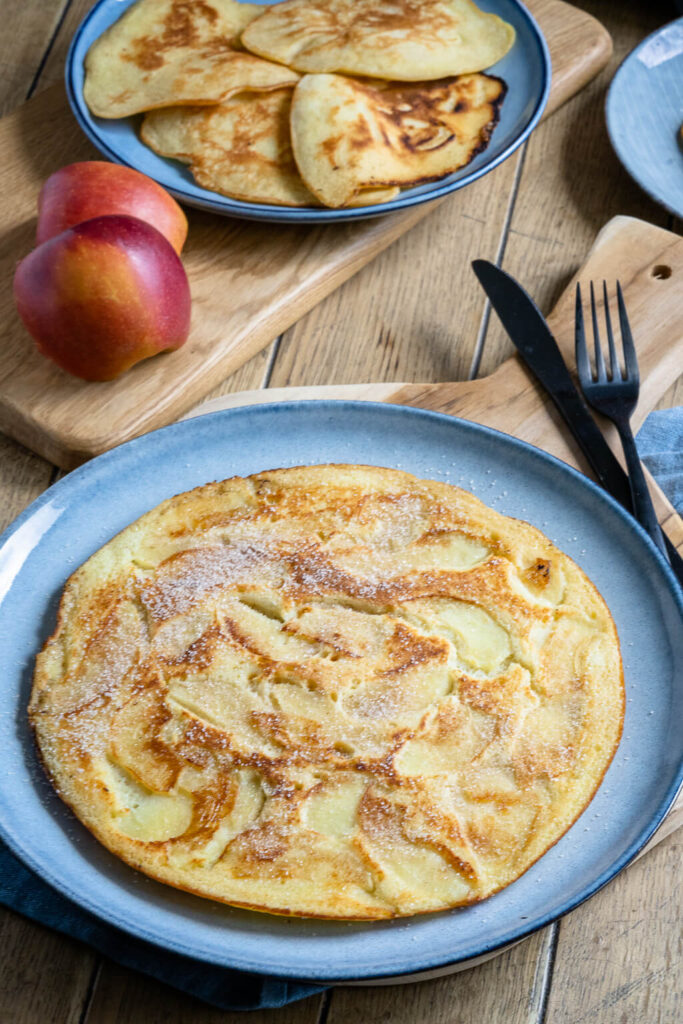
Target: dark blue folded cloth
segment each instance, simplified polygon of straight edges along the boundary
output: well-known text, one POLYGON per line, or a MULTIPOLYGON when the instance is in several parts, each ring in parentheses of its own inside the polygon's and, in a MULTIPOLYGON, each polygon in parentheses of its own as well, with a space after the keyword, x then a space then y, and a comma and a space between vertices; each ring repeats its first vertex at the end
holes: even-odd
MULTIPOLYGON (((128 935, 102 922, 62 896, 31 872, 0 843, 0 903, 31 919, 82 941, 118 963, 143 972, 224 1010, 244 1010, 279 1007, 322 991, 322 987, 213 966, 163 950, 128 935)), ((638 435, 638 446, 642 458, 678 511, 683 515, 683 407, 650 414, 638 435)))
POLYGON ((80 940, 122 965, 138 970, 219 1008, 227 1010, 249 1010, 263 1008, 276 1008, 323 991, 321 987, 213 966, 161 949, 127 934, 101 921, 62 896, 21 863, 4 844, 0 843, 0 903, 33 920, 80 940))
POLYGON ((652 412, 646 419, 637 436, 637 443, 640 457, 679 514, 683 515, 683 405, 675 408, 652 412))

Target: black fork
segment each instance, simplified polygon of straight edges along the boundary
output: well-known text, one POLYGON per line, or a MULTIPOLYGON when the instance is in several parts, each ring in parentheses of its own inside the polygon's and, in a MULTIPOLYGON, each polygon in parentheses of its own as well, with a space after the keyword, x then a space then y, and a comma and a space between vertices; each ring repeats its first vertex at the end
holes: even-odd
POLYGON ((620 330, 624 356, 625 373, 622 375, 613 335, 606 284, 603 280, 604 315, 610 358, 610 371, 608 375, 602 352, 593 282, 590 286, 591 308, 595 354, 595 378, 592 370, 587 349, 580 284, 576 291, 575 334, 576 361, 581 388, 586 399, 592 407, 612 421, 619 432, 626 460, 635 516, 668 560, 665 544, 649 492, 630 425, 630 418, 637 404, 639 392, 639 372, 634 343, 619 281, 616 285, 620 330))

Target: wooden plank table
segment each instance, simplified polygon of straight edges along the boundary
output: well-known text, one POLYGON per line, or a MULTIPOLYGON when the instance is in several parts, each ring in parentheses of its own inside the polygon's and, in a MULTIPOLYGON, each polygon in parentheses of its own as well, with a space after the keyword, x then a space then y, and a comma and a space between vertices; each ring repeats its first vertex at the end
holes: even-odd
MULTIPOLYGON (((453 197, 217 389, 214 395, 245 389, 364 381, 457 380, 491 372, 511 351, 496 320, 489 318, 481 291, 468 265, 473 257, 503 260, 506 268, 524 281, 543 309, 549 309, 585 255, 597 231, 612 215, 631 214, 671 229, 681 228, 632 183, 614 157, 603 125, 604 92, 618 63, 644 36, 676 15, 672 0, 574 0, 607 26, 614 39, 614 57, 607 71, 536 131, 527 145, 494 172, 453 197)), ((417 985, 336 990, 278 1011, 255 1012, 247 1019, 254 1024, 414 1024, 579 1024, 676 1024, 683 1019, 681 926, 681 832, 673 834, 585 905, 494 960, 464 973, 417 985)), ((237 1024, 242 1015, 217 1011, 101 958, 85 947, 6 911, 0 911, 0 1022, 10 1024, 237 1024)), ((5 113, 61 76, 67 45, 92 0, 3 0, 0 42, 0 113, 5 113)), ((55 467, 0 435, 0 529, 56 479, 55 467)), ((669 391, 663 406, 683 403, 683 380, 669 391)))

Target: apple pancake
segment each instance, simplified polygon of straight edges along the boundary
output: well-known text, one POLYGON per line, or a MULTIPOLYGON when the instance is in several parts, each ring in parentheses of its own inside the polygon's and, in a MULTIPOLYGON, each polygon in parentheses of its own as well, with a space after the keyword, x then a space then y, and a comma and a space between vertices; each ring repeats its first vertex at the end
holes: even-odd
MULTIPOLYGON (((161 155, 189 163, 192 175, 201 187, 239 200, 295 207, 318 206, 318 200, 304 185, 293 157, 290 130, 291 87, 264 93, 242 93, 215 107, 171 107, 148 112, 142 124, 141 138, 148 146, 161 155)), ((364 205, 378 203, 394 198, 399 188, 390 188, 363 190, 359 198, 364 205)))
POLYGON ((241 31, 264 9, 257 5, 240 3, 235 0, 139 0, 90 46, 85 63, 84 97, 93 114, 106 118, 120 118, 159 107, 188 104, 216 104, 241 89, 268 90, 295 83, 299 76, 293 71, 245 52, 239 41, 241 31))
POLYGON ((484 70, 501 59, 514 43, 514 28, 496 15, 482 11, 470 0, 286 0, 267 9, 244 30, 241 40, 247 49, 261 56, 303 72, 335 72, 408 81, 435 79, 484 70))
POLYGON ((592 798, 619 742, 625 701, 617 632, 604 601, 579 567, 530 524, 504 517, 461 489, 383 468, 331 465, 278 470, 206 485, 163 502, 100 549, 67 581, 55 631, 38 656, 29 711, 44 765, 58 793, 102 843, 126 862, 162 882, 215 900, 279 914, 369 920, 440 910, 481 900, 515 880, 566 831, 592 798))
POLYGON ((438 179, 463 167, 487 146, 497 122, 506 87, 501 79, 485 74, 466 75, 442 80, 411 83, 359 81, 339 75, 313 74, 304 76, 294 90, 291 115, 292 146, 299 171, 307 187, 323 203, 331 208, 346 205, 362 188, 396 185, 409 187, 438 179))

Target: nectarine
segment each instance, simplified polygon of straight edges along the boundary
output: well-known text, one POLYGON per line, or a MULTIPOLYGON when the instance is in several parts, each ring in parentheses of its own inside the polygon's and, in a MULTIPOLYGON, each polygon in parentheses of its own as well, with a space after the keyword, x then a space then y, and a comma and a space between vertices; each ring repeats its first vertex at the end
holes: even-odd
POLYGON ((149 223, 164 235, 179 254, 182 250, 188 231, 187 218, 178 203, 159 185, 149 177, 131 168, 101 161, 84 161, 65 166, 51 175, 44 183, 38 198, 37 243, 40 244, 78 223, 100 216, 118 214, 136 217, 149 223))
POLYGON ((17 267, 14 282, 14 296, 19 313, 41 352, 71 374, 90 381, 111 380, 137 362, 163 350, 180 348, 188 336, 190 321, 190 288, 180 258, 165 237, 148 223, 132 217, 115 215, 94 218, 75 225, 34 249, 17 267))

